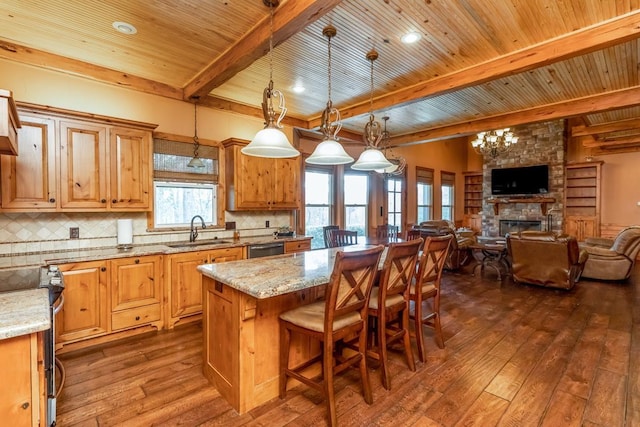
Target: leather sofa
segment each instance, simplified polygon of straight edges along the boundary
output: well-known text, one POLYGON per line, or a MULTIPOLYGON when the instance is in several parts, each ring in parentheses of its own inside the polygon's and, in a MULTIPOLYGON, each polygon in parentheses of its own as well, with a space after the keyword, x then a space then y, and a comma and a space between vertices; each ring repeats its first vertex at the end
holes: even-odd
POLYGON ((583 274, 584 278, 589 278, 603 280, 626 280, 630 275, 636 259, 640 250, 640 226, 633 226, 623 229, 614 239, 588 238, 580 245, 582 249, 589 253, 589 258, 585 266, 583 274))
POLYGON ((580 249, 575 237, 566 235, 559 236, 553 233, 536 231, 524 231, 517 233, 511 233, 506 236, 508 250, 512 266, 512 273, 514 281, 528 283, 541 286, 565 289, 571 289, 580 278, 586 261, 589 255, 586 251, 580 249))
POLYGON ((445 269, 452 270, 456 270, 467 263, 471 258, 470 246, 476 242, 475 234, 471 231, 467 232, 457 232, 453 223, 446 220, 431 220, 420 223, 412 228, 420 231, 420 235, 424 238, 432 236, 442 236, 451 234, 455 237, 451 243, 445 264, 445 269))

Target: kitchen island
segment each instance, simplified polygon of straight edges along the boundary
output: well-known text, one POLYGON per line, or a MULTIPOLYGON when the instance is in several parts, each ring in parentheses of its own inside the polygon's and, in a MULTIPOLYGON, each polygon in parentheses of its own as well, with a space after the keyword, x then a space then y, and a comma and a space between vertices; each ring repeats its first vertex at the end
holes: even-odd
MULTIPOLYGON (((214 264, 201 265, 197 268, 203 275, 203 364, 204 374, 237 411, 242 414, 278 396, 279 364, 279 331, 278 316, 283 312, 303 304, 307 304, 322 298, 333 268, 336 254, 339 250, 354 251, 372 247, 358 246, 317 250, 295 254, 214 264)), ((292 340, 292 363, 306 360, 319 349, 318 343, 294 336, 292 340)))

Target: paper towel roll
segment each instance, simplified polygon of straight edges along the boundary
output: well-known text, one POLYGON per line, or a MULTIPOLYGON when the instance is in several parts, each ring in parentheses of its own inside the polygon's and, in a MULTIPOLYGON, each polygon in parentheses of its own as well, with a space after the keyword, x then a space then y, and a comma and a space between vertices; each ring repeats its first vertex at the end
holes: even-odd
POLYGON ((132 245, 133 237, 133 223, 132 219, 118 219, 117 222, 117 242, 118 246, 128 247, 132 245))

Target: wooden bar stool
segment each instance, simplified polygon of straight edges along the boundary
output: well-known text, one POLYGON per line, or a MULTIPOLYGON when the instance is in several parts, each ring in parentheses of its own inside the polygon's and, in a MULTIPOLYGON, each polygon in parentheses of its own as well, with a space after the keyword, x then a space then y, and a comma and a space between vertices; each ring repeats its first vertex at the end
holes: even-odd
POLYGON ((430 237, 425 240, 423 252, 420 257, 415 278, 411 285, 409 295, 414 307, 412 316, 415 321, 415 333, 418 353, 420 361, 425 362, 426 354, 422 325, 434 327, 436 343, 440 348, 444 348, 444 342, 442 334, 439 314, 440 298, 440 282, 450 244, 453 238, 452 234, 444 236, 430 237), (431 300, 431 312, 423 313, 423 303, 431 300))
POLYGON ((370 331, 370 341, 367 355, 379 361, 381 365, 382 384, 386 389, 390 389, 390 379, 387 350, 389 345, 402 339, 408 367, 415 372, 415 364, 411 347, 409 325, 409 287, 414 276, 418 252, 424 240, 420 238, 409 241, 389 244, 383 268, 380 274, 379 286, 372 289, 368 313, 370 322, 375 330, 370 331))
POLYGON ((280 398, 284 398, 286 393, 287 378, 291 377, 321 392, 327 403, 328 425, 337 426, 336 406, 334 388, 334 376, 349 367, 358 366, 360 371, 365 402, 371 405, 373 401, 366 360, 367 328, 367 307, 383 246, 377 246, 367 250, 348 252, 337 252, 334 266, 326 292, 326 300, 316 302, 287 311, 280 315, 280 373, 279 392, 280 398), (291 336, 292 332, 308 336, 322 342, 322 353, 294 367, 289 367, 289 357, 291 336), (316 362, 321 362, 322 368, 319 378, 306 376, 303 371, 316 362), (357 351, 343 355, 341 349, 351 342, 357 351))

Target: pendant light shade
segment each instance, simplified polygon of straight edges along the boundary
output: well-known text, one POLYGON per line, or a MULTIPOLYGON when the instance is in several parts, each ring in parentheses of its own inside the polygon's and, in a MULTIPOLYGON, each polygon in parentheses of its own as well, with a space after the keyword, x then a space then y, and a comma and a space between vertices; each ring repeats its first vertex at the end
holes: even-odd
POLYGON ((378 149, 374 147, 369 147, 363 151, 356 162, 350 167, 355 170, 369 171, 373 171, 377 169, 385 169, 394 166, 392 163, 387 160, 382 152, 378 149))
POLYGON ((345 151, 343 147, 338 141, 337 135, 341 128, 340 115, 339 110, 332 105, 331 96, 331 38, 337 34, 336 28, 328 24, 323 30, 323 34, 328 40, 328 100, 326 108, 323 112, 321 130, 324 135, 324 139, 315 149, 311 155, 305 161, 310 164, 323 165, 337 165, 351 163, 354 159, 345 151))
POLYGON ((264 1, 270 8, 270 26, 269 53, 270 80, 268 86, 264 89, 262 106, 263 114, 265 121, 265 128, 259 131, 249 144, 241 149, 242 154, 251 156, 271 158, 287 158, 299 156, 300 152, 291 145, 286 136, 282 131, 281 122, 286 113, 285 101, 283 93, 273 88, 273 20, 273 11, 274 5, 277 5, 277 1, 264 1), (277 118, 273 103, 273 98, 279 98, 279 103, 278 107, 280 112, 277 118))

